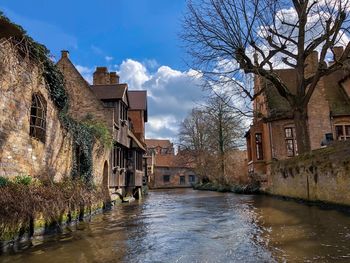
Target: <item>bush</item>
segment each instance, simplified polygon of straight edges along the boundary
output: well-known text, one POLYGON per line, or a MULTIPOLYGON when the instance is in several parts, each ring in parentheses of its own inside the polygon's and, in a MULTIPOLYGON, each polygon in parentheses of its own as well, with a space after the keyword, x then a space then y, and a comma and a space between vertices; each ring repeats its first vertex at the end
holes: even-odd
POLYGON ((0 176, 0 187, 2 187, 6 186, 10 184, 10 180, 7 178, 0 176))
POLYGON ((30 176, 26 175, 19 175, 15 177, 13 181, 14 181, 14 183, 22 185, 27 185, 27 186, 31 184, 33 180, 34 179, 30 176))

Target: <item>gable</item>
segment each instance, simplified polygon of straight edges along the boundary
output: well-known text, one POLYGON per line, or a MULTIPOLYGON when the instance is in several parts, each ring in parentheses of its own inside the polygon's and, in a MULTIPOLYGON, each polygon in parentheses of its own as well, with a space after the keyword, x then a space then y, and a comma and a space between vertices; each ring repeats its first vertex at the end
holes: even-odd
POLYGON ((102 103, 95 95, 87 82, 81 75, 72 63, 67 56, 61 58, 57 63, 58 68, 60 69, 64 77, 65 81, 66 89, 69 96, 69 107, 68 111, 72 117, 78 120, 84 119, 88 114, 93 116, 95 118, 100 120, 108 126, 108 124, 112 118, 109 118, 110 113, 110 109, 105 109, 102 103))

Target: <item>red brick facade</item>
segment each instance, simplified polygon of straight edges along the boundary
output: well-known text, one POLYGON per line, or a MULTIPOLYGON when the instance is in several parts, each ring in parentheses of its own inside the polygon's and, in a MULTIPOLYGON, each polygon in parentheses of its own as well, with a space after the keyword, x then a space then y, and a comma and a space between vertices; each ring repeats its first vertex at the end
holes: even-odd
POLYGON ((180 154, 175 155, 174 150, 173 144, 168 140, 146 139, 147 151, 147 161, 148 173, 150 177, 150 184, 149 184, 151 188, 173 188, 190 187, 198 181, 197 177, 194 172, 190 167, 182 165, 181 158, 180 154))
MULTIPOLYGON (((252 125, 246 134, 248 159, 248 172, 260 181, 269 183, 270 165, 272 160, 279 160, 288 158, 297 155, 297 151, 295 131, 295 127, 291 110, 287 102, 277 92, 273 87, 269 87, 263 79, 256 77, 254 90, 257 92, 265 85, 265 91, 260 95, 256 99, 253 103, 255 114, 252 125)), ((308 105, 308 124, 311 146, 313 150, 321 147, 321 142, 325 140, 325 134, 333 134, 333 140, 350 139, 350 88, 349 73, 343 70, 340 70, 322 78, 317 85, 308 105)), ((282 69, 275 71, 293 92, 296 88, 296 72, 292 69, 282 69)), ((305 72, 312 73, 317 61, 317 53, 314 53, 309 60, 310 62, 305 72)))

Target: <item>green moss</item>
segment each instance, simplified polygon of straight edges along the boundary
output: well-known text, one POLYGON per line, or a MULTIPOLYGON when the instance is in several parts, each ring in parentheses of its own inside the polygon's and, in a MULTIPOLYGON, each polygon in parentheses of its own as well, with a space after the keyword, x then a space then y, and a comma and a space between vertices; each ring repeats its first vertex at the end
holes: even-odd
POLYGON ((10 184, 10 180, 7 178, 0 176, 0 187, 4 187, 10 184))
POLYGON ((25 175, 19 175, 14 178, 14 183, 19 184, 26 185, 30 185, 32 183, 33 179, 31 176, 25 175))

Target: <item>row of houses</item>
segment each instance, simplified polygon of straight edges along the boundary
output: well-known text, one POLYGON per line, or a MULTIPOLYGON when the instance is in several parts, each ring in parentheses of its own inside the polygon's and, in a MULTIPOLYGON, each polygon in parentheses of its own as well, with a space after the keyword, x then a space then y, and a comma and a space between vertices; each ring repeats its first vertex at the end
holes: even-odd
POLYGON ((63 110, 57 100, 61 95, 48 82, 47 70, 43 61, 37 60, 28 45, 24 32, 6 19, 0 18, 0 95, 0 176, 9 178, 22 174, 57 181, 70 176, 73 170, 81 174, 91 172, 93 183, 120 195, 132 195, 139 192, 145 181, 146 164, 143 156, 146 152, 145 137, 145 125, 148 116, 147 103, 147 92, 143 90, 131 91, 126 83, 120 83, 119 77, 116 72, 108 72, 107 67, 97 67, 93 75, 93 84, 89 83, 84 79, 70 59, 68 51, 62 51, 61 56, 56 65, 64 77, 65 91, 68 101, 63 110), (108 146, 97 141, 90 150, 83 142, 86 138, 82 137, 76 138, 73 132, 68 132, 62 121, 62 114, 69 116, 66 120, 94 125, 98 128, 105 127, 111 136, 111 142, 108 146), (91 171, 86 171, 86 165, 89 161, 91 171), (86 155, 91 151, 91 159, 86 155))

